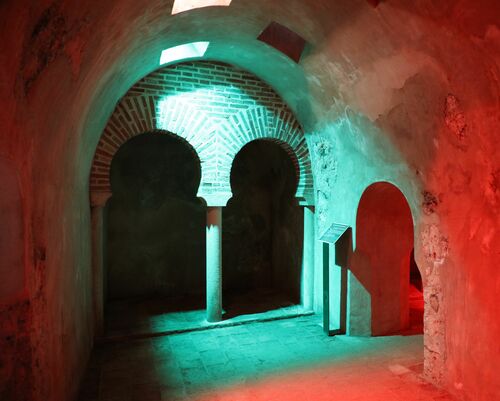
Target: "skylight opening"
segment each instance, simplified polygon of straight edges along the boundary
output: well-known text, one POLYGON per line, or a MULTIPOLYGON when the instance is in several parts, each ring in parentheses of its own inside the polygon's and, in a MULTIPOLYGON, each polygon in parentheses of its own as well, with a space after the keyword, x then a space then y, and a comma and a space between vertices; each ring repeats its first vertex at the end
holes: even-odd
POLYGON ((160 59, 160 65, 171 63, 176 61, 199 58, 203 57, 206 52, 210 42, 192 42, 190 43, 184 44, 166 49, 162 51, 160 59))
POLYGON ((263 30, 257 39, 273 47, 287 56, 297 63, 300 61, 302 54, 306 45, 306 41, 300 35, 286 27, 274 21, 273 21, 263 30))
POLYGON ((204 7, 213 6, 229 6, 232 0, 175 0, 174 3, 171 14, 174 15, 182 12, 204 7))

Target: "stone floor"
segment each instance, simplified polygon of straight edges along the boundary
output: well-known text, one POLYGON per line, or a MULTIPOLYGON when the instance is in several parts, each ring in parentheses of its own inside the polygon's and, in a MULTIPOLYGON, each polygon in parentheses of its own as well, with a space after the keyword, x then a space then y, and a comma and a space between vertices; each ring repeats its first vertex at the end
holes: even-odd
POLYGON ((329 337, 324 335, 317 315, 290 319, 220 328, 104 345, 94 349, 79 401, 163 401, 167 400, 220 401, 383 401, 410 401, 453 400, 450 396, 421 380, 423 342, 421 335, 365 338, 341 336, 329 337))
POLYGON ((216 323, 208 323, 206 319, 205 300, 192 297, 178 298, 143 298, 116 300, 107 304, 106 323, 106 338, 116 339, 142 337, 152 334, 169 334, 185 331, 235 325, 252 321, 259 321, 274 320, 305 315, 313 313, 290 301, 289 295, 271 290, 261 289, 246 293, 224 294, 224 310, 223 321, 216 323))

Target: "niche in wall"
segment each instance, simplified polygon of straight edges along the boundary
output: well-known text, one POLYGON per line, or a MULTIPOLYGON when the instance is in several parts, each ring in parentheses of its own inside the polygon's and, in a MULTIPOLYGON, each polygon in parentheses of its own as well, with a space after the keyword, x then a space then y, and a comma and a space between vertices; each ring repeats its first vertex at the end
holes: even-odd
POLYGON ((358 208, 356 223, 356 247, 351 264, 351 270, 366 292, 369 297, 370 307, 361 303, 356 306, 356 300, 352 300, 351 305, 351 315, 356 315, 371 327, 371 335, 385 335, 404 332, 409 326, 409 295, 410 273, 410 257, 413 246, 413 221, 409 206, 404 196, 398 188, 388 182, 379 182, 369 186, 362 195, 358 208))
POLYGON ((250 300, 250 310, 242 311, 255 313, 282 306, 281 301, 296 305, 300 300, 300 277, 302 245, 302 213, 294 196, 297 184, 297 174, 294 162, 282 145, 269 140, 255 140, 244 146, 234 158, 231 173, 231 183, 233 195, 223 213, 223 274, 224 306, 230 316, 234 309, 240 295, 245 296, 250 300))
POLYGON ((157 296, 166 297, 183 297, 187 296, 203 298, 205 291, 205 206, 196 196, 200 180, 200 163, 195 152, 187 142, 181 138, 164 132, 153 132, 137 136, 129 140, 116 153, 111 166, 111 185, 113 195, 108 204, 107 239, 108 299, 157 296))

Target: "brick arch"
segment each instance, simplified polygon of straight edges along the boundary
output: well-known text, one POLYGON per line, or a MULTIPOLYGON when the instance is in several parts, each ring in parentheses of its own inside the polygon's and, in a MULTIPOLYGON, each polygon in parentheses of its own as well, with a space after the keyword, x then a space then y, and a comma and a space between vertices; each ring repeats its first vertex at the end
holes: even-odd
POLYGON ((296 197, 308 203, 312 203, 313 195, 313 179, 308 148, 302 129, 292 114, 286 109, 270 110, 264 107, 254 107, 233 115, 221 124, 218 131, 225 145, 225 154, 232 162, 224 169, 224 174, 229 182, 230 171, 234 157, 246 144, 255 140, 264 139, 278 143, 289 155, 294 162, 298 181, 296 193, 296 197))
MULTIPOLYGON (((201 161, 197 152, 193 147, 189 141, 185 138, 181 136, 164 129, 155 129, 148 131, 139 133, 131 137, 121 145, 124 145, 132 139, 140 136, 155 135, 162 135, 167 136, 173 138, 184 146, 188 150, 192 157, 194 162, 197 163, 199 169, 201 170, 201 161)), ((112 188, 111 179, 111 174, 112 166, 114 158, 112 158, 110 166, 109 183, 110 193, 112 188)), ((120 150, 121 146, 116 149, 115 156, 120 150)))
MULTIPOLYGON (((297 156, 292 148, 289 144, 278 139, 272 138, 263 138, 261 139, 257 139, 254 141, 263 141, 275 144, 279 146, 288 156, 292 162, 294 169, 295 176, 296 180, 295 183, 295 187, 297 187, 300 179, 300 165, 297 156)), ((238 154, 242 150, 244 146, 238 150, 238 154)), ((234 159, 233 162, 234 164, 234 159)))
POLYGON ((163 102, 156 96, 126 96, 116 107, 105 128, 98 144, 93 161, 90 179, 90 188, 91 194, 100 192, 111 193, 110 178, 110 169, 113 157, 121 146, 135 136, 150 132, 161 132, 176 135, 185 140, 190 147, 196 151, 196 156, 201 162, 204 149, 193 145, 197 127, 209 118, 202 111, 196 110, 186 104, 178 104, 169 111, 168 115, 164 116, 160 109, 163 102), (189 123, 185 121, 187 116, 191 116, 189 123))
POLYGON ((303 130, 289 109, 272 89, 253 75, 228 65, 213 62, 199 61, 166 67, 153 72, 134 85, 117 105, 105 128, 97 146, 90 174, 90 194, 92 204, 107 197, 111 192, 109 173, 112 159, 120 146, 134 136, 147 132, 158 130, 168 131, 185 139, 195 150, 201 162, 201 180, 198 195, 206 200, 208 205, 224 205, 232 195, 230 185, 230 171, 235 154, 246 144, 256 139, 270 139, 286 145, 286 149, 296 162, 298 177, 297 197, 305 204, 313 204, 313 181, 310 158, 303 130))

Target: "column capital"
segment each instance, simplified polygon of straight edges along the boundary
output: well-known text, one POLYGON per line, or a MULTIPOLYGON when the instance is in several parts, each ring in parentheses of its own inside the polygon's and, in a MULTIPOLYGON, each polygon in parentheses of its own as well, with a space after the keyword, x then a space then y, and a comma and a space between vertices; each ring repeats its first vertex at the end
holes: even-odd
POLYGON ((220 193, 212 193, 214 194, 200 193, 199 192, 198 197, 202 198, 206 203, 207 207, 225 207, 227 204, 228 200, 232 197, 232 193, 230 192, 222 192, 220 193))
POLYGON ((102 191, 92 191, 90 194, 90 203, 91 207, 104 207, 109 198, 113 195, 110 191, 100 192, 102 191))
POLYGON ((299 206, 306 207, 314 208, 314 205, 315 207, 314 199, 307 197, 309 198, 301 197, 296 197, 299 206))

